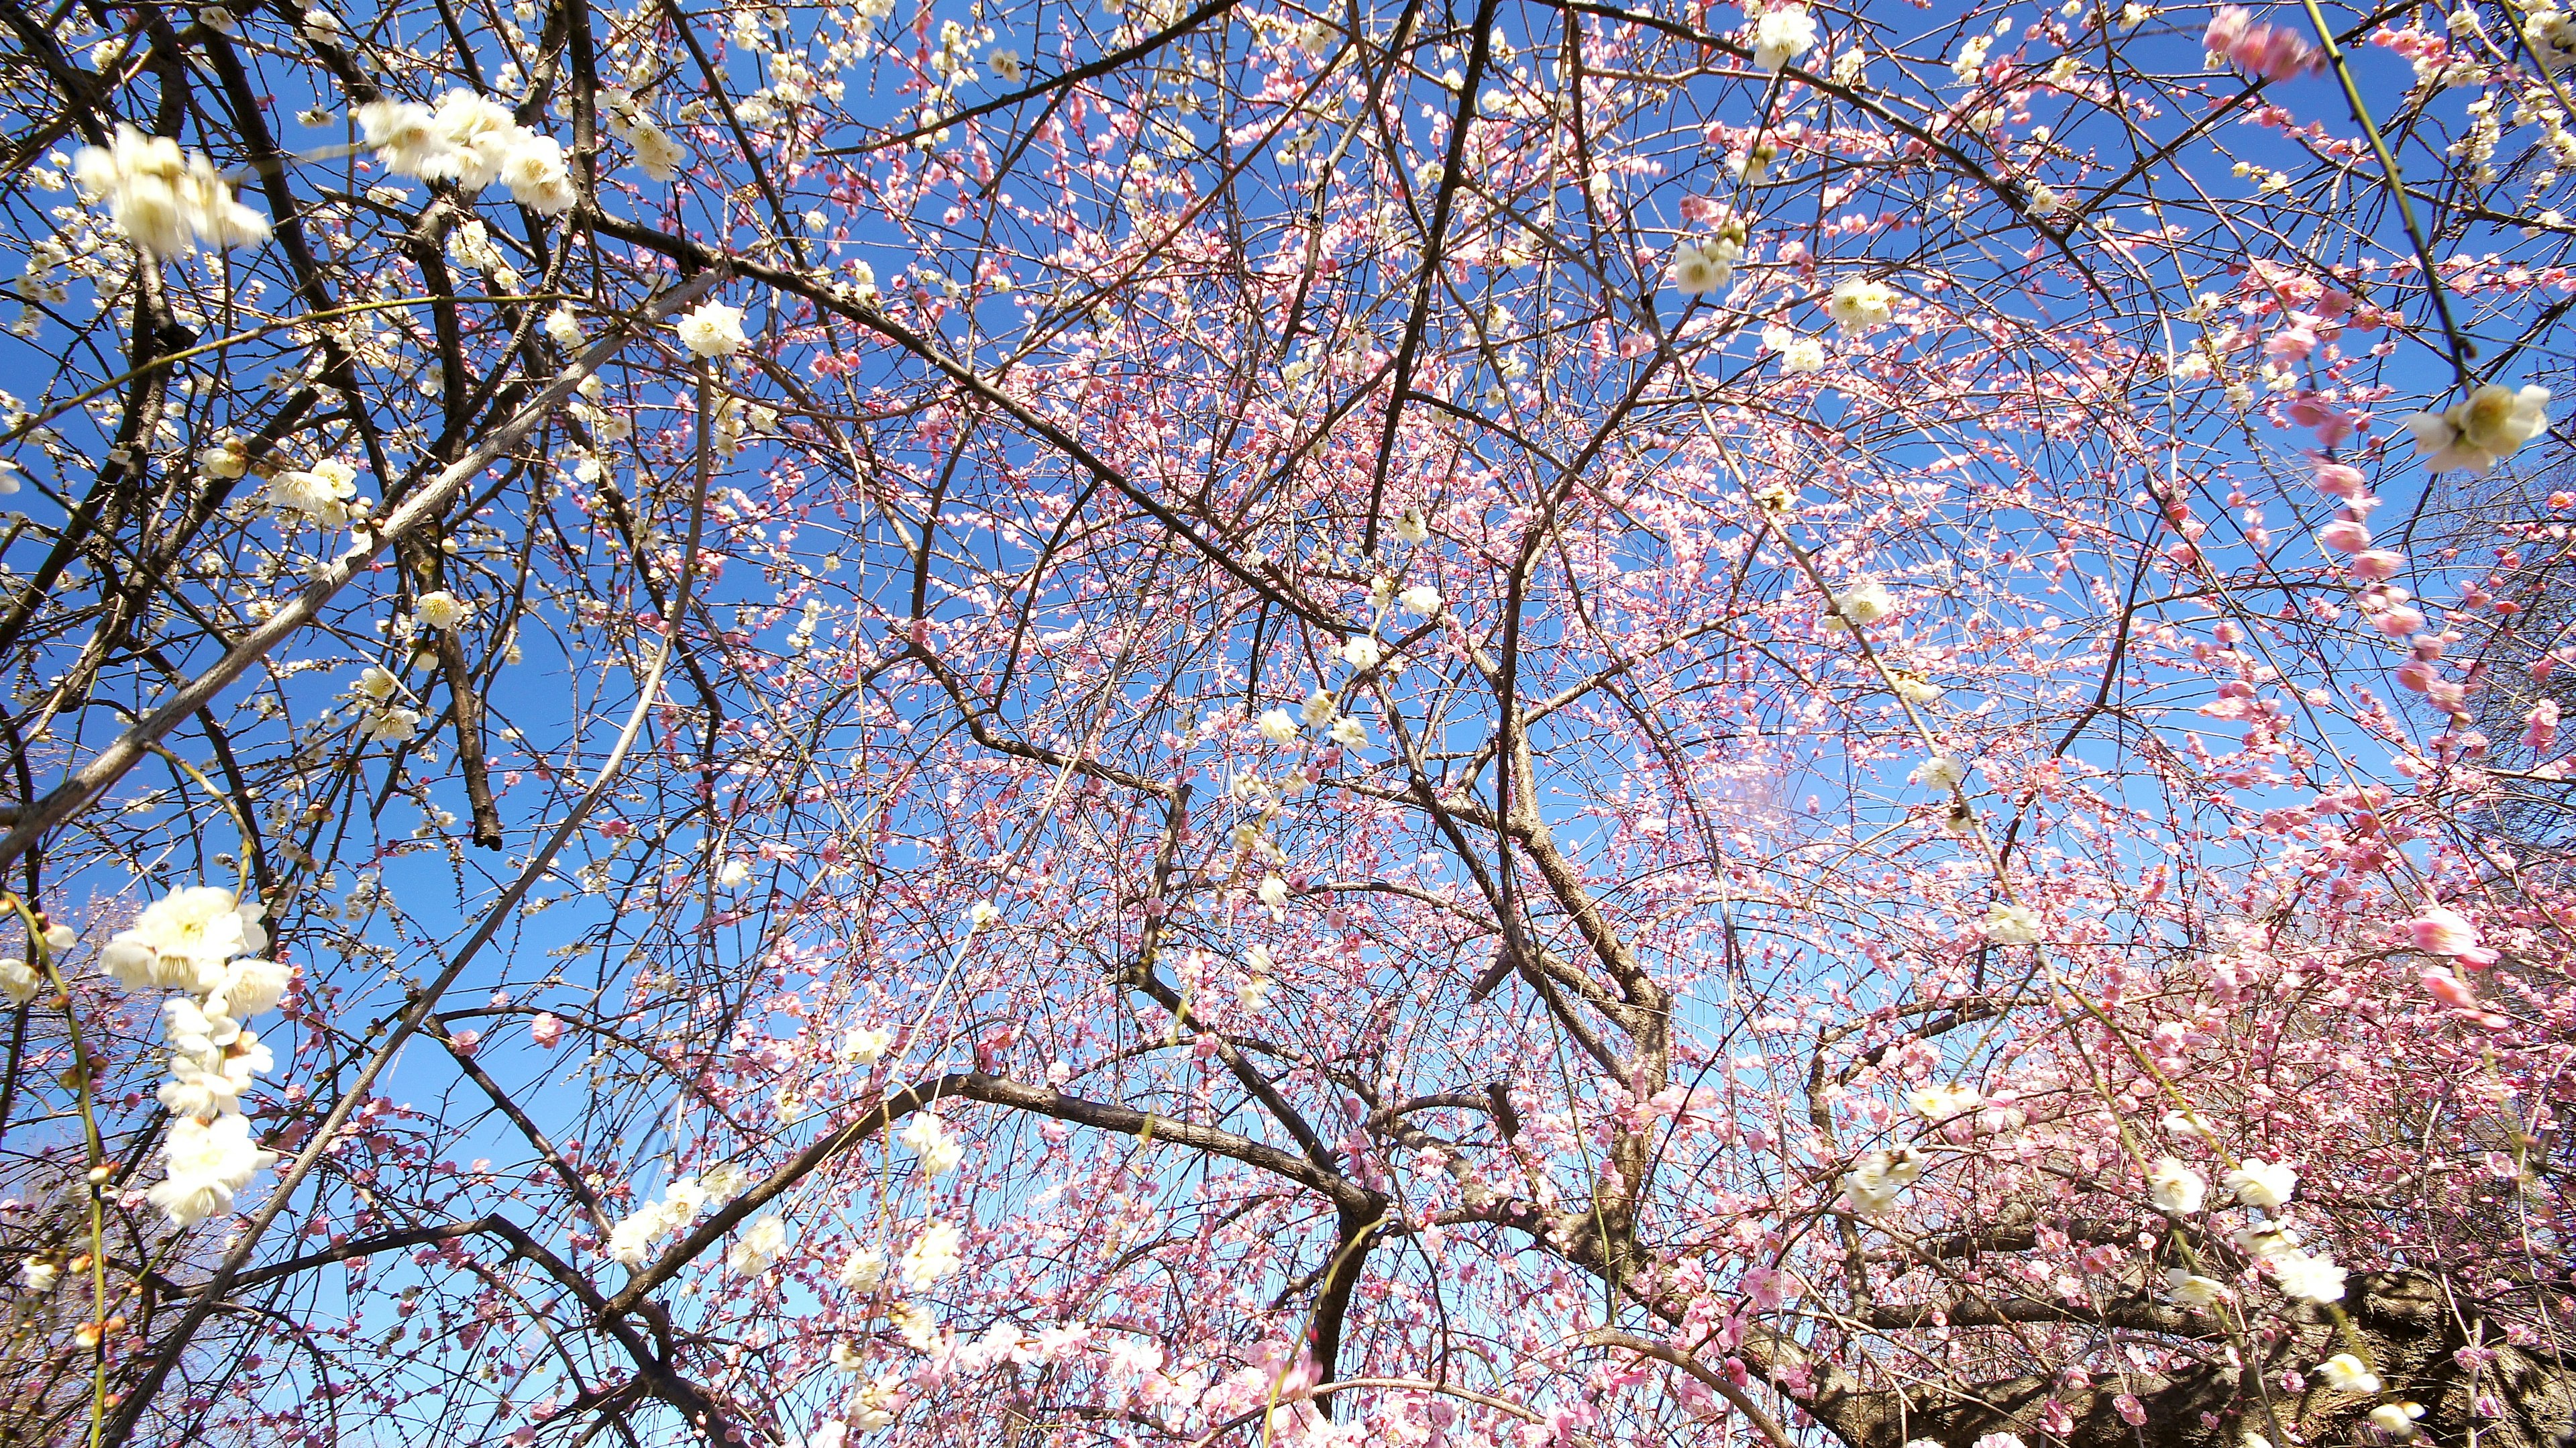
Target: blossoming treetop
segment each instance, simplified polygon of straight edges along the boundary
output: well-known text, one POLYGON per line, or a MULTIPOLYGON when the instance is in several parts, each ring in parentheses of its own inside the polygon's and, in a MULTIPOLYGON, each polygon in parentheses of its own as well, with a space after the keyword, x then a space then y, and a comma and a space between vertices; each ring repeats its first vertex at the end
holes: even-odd
POLYGON ((2567 312, 2568 18, 2555 9, 1394 5, 928 0, 791 8, 391 5, 360 16, 285 1, 6 12, 14 280, 0 534, 8 1040, 0 1113, 6 1419, 29 1441, 983 1442, 2272 1448, 2367 1438, 2536 1448, 2566 1439, 2569 761, 2561 748, 2576 504, 2550 424, 2567 312))

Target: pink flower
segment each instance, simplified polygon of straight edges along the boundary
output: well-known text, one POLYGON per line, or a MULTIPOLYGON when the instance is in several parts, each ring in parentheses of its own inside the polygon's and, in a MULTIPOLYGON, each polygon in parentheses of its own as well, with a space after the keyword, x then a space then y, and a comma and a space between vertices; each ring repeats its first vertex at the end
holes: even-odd
POLYGON ((2321 462, 2315 468, 2314 484, 2318 490, 2332 496, 2348 500, 2357 498, 2366 491, 2366 480, 2360 471, 2345 464, 2321 462))
POLYGON ((559 1042, 562 1029, 562 1021, 550 1011, 536 1016, 531 1023, 530 1034, 535 1043, 542 1047, 551 1049, 559 1042))
POLYGON ((2408 932, 2415 949, 2425 953, 2453 957, 2473 967, 2491 966, 2498 958, 2494 952, 2480 946, 2478 929, 2466 917, 2447 907, 2437 905, 2430 908, 2408 924, 2408 932))
POLYGON ((2427 621, 2424 614, 2408 606, 2400 605, 2380 614, 2374 621, 2374 627, 2385 636, 2392 638, 2405 638, 2422 629, 2427 621))
POLYGON ((2380 581, 2392 577, 2404 568, 2406 561, 2405 554, 2393 550, 2379 549, 2367 549, 2354 555, 2347 563, 2347 569, 2353 577, 2367 581, 2380 581))
POLYGON ((2458 978, 2446 967, 2431 967, 2422 972, 2421 981, 2427 992, 2440 1004, 2457 1009, 2475 1009, 2479 1003, 2470 987, 2458 978))
POLYGON ((2559 709, 2555 701, 2544 699, 2533 706, 2525 716, 2526 730, 2521 741, 2525 747, 2538 751, 2549 749, 2554 742, 2559 720, 2559 709))
POLYGON ((2370 535, 2366 524, 2356 517, 2340 517, 2320 530, 2318 536, 2321 543, 2333 551, 2350 554, 2360 553, 2370 547, 2370 535))
POLYGON ((2230 5, 2220 8, 2204 32, 2204 50, 2210 54, 2224 56, 2231 54, 2252 23, 2252 14, 2246 7, 2230 5))

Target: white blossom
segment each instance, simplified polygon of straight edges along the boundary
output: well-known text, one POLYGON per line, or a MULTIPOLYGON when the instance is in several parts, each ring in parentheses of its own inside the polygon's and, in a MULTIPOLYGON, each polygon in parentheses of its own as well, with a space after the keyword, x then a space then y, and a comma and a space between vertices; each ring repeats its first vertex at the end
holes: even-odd
POLYGON ((1846 335, 1856 335, 1893 318, 1894 293, 1884 284, 1867 278, 1846 278, 1835 285, 1828 302, 1828 315, 1846 335))
POLYGON ((1417 616, 1428 619, 1439 616, 1443 605, 1442 597, 1438 590, 1426 585, 1419 585, 1404 590, 1398 595, 1398 599, 1404 609, 1417 616))
POLYGON ((1966 775, 1965 767, 1958 761, 1946 755, 1933 755, 1921 762, 1909 775, 1910 782, 1920 787, 1946 792, 1957 787, 1964 782, 1966 775))
POLYGON ((200 239, 220 249, 264 241, 272 232, 268 218, 234 200, 231 188, 204 155, 184 152, 170 137, 147 136, 131 124, 120 124, 109 147, 83 146, 74 157, 74 173, 82 192, 107 204, 112 222, 139 249, 152 257, 174 257, 190 251, 200 239))
POLYGON ((915 1291, 924 1290, 962 1269, 961 1234, 957 1227, 943 1219, 931 1219, 900 1257, 899 1274, 904 1286, 915 1291))
POLYGON ((1294 741, 1300 730, 1296 718, 1284 708, 1274 708, 1261 713, 1256 722, 1257 729, 1266 740, 1275 744, 1285 744, 1294 741))
POLYGON ((115 933, 100 953, 100 968, 130 989, 171 988, 207 993, 221 983, 223 967, 230 959, 265 948, 266 934, 257 924, 264 907, 241 904, 231 890, 209 886, 189 886, 179 890, 144 908, 131 928, 115 933))
POLYGON ((786 1225, 775 1213, 759 1216, 747 1226, 727 1254, 727 1268, 737 1276, 756 1276, 765 1271, 786 1251, 788 1240, 786 1225))
POLYGON ((2277 1210, 2295 1192, 2297 1172, 2288 1165, 2271 1163, 2258 1159, 2248 1159, 2238 1168, 2227 1173, 2221 1182, 2241 1203, 2265 1211, 2277 1210))
POLYGON ((2316 1370, 2326 1387, 2335 1391, 2367 1395, 2376 1394, 2382 1390, 2382 1381, 2359 1357, 2350 1353, 2338 1353, 2319 1364, 2316 1370))
POLYGON ((415 602, 414 613, 419 622, 433 630, 453 630, 470 616, 472 606, 444 590, 422 594, 415 602))
POLYGON ((275 1160, 275 1154, 261 1149, 251 1140, 249 1120, 232 1113, 206 1123, 188 1115, 173 1118, 163 1148, 168 1177, 148 1190, 147 1199, 183 1227, 232 1210, 236 1195, 275 1160))
POLYGON ((1960 1085, 1928 1084, 1909 1091, 1906 1095, 1907 1106, 1918 1115, 1932 1121, 1944 1121, 1977 1109, 1982 1102, 1982 1095, 1974 1086, 1960 1085))
POLYGON ((877 1251, 862 1248, 853 1251, 843 1262, 836 1273, 836 1278, 843 1286, 858 1292, 874 1291, 884 1281, 887 1266, 884 1256, 877 1251))
POLYGON ((2041 920, 2028 906, 1999 901, 1991 905, 1982 923, 1986 937, 1997 944, 2010 945, 2036 944, 2041 938, 2041 920))
POLYGON ((712 358, 731 354, 747 344, 741 327, 742 309, 710 300, 700 304, 676 324, 681 340, 691 353, 702 358, 712 358))
POLYGON ((2418 412, 2403 419, 2419 457, 2425 459, 2428 472, 2460 470, 2482 477, 2548 428, 2549 389, 2528 385, 2517 390, 2492 383, 2476 387, 2466 400, 2442 412, 2418 412))
POLYGON ((1886 1210, 1902 1190, 1919 1178, 1923 1166, 1920 1156, 1909 1148, 1893 1152, 1881 1151, 1871 1153, 1857 1161, 1842 1177, 1840 1183, 1847 1208, 1858 1215, 1876 1215, 1886 1210))
POLYGON ((1787 64, 1799 59, 1816 45, 1819 33, 1814 16, 1802 5, 1790 4, 1767 10, 1755 21, 1753 63, 1762 70, 1777 73, 1787 64))
POLYGON ((2190 1309, 2206 1308, 2229 1297, 2228 1289, 2221 1281, 2173 1267, 2167 1271, 2167 1298, 2177 1305, 2190 1309))
POLYGON ((962 1160, 963 1146, 947 1129, 945 1121, 935 1113, 927 1110, 915 1113, 898 1139, 919 1155, 924 1173, 936 1177, 952 1169, 962 1160))
POLYGON ((2276 1255, 2270 1259, 2280 1289, 2285 1296, 2304 1301, 2321 1304, 2337 1301, 2343 1297, 2346 1271, 2324 1255, 2293 1251, 2276 1255))
POLYGON ((2158 1159, 2147 1177, 2151 1202, 2158 1212, 2172 1216, 2190 1215, 2201 1210, 2206 1195, 2206 1181, 2200 1174, 2172 1156, 2163 1156, 2158 1159))

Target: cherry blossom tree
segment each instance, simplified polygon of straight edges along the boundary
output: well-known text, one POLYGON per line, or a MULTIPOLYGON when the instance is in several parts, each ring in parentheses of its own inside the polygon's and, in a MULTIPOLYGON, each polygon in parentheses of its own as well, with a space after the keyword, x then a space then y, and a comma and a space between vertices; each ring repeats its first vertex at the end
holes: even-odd
POLYGON ((1759 4, 896 0, 778 5, 1 4, 15 297, 0 428, 6 1035, 0 1116, 6 1442, 898 1444, 2277 1448, 2313 1443, 2565 1444, 2576 1430, 2568 1186, 2576 903, 2561 717, 2576 653, 2575 493, 2550 416, 2568 343, 2571 16, 2536 0, 2393 8, 1759 4))

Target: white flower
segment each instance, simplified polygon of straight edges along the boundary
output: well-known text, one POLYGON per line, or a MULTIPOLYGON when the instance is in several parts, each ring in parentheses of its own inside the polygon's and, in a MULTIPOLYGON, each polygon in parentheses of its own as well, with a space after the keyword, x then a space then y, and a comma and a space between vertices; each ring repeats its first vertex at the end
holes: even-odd
POLYGON ((1865 278, 1846 278, 1836 284, 1829 298, 1828 315, 1846 335, 1855 335, 1892 320, 1894 295, 1885 284, 1865 278))
POLYGON ((1425 584, 1403 590, 1398 596, 1401 606, 1410 613, 1426 619, 1436 617, 1440 614, 1443 604, 1442 598, 1438 590, 1425 584))
POLYGON ((694 1220, 707 1204, 709 1194, 695 1176, 680 1176, 665 1185, 661 1207, 666 1228, 674 1229, 685 1226, 694 1220))
POLYGON ((1733 266, 1706 246, 1686 244, 1676 250, 1668 279, 1669 285, 1675 290, 1694 295, 1721 292, 1730 286, 1733 278, 1733 266))
POLYGON ((1761 15, 1754 27, 1754 65, 1766 71, 1777 73, 1788 63, 1796 61, 1814 47, 1818 39, 1818 25, 1805 6, 1792 4, 1769 10, 1761 15))
POLYGON ((571 352, 578 350, 583 340, 577 317, 569 305, 559 303, 547 316, 544 326, 549 337, 564 351, 571 352))
POLYGON ((42 985, 41 976, 25 961, 16 957, 0 958, 0 995, 4 995, 13 1004, 24 1004, 38 993, 42 985))
POLYGON ((1317 727, 1327 726, 1338 716, 1334 696, 1323 688, 1314 689, 1300 711, 1305 724, 1317 727))
POLYGON ((752 1221, 728 1252, 727 1267, 735 1275, 756 1276, 768 1269, 786 1250, 788 1238, 785 1224, 777 1214, 766 1214, 752 1221))
POLYGON ((1822 342, 1817 338, 1801 335, 1786 338, 1774 348, 1780 354, 1782 371, 1789 375, 1804 375, 1821 371, 1826 366, 1827 356, 1822 342))
POLYGON ((1288 886, 1283 878, 1274 873, 1266 875, 1257 889, 1257 896, 1264 905, 1274 910, 1283 908, 1289 897, 1288 886))
POLYGON ((1236 995, 1243 1010, 1256 1012, 1262 1009, 1273 984, 1268 976, 1255 974, 1248 976, 1236 985, 1236 995))
POLYGON ((1963 783, 1966 776, 1965 767, 1956 760, 1945 755, 1933 755, 1923 761, 1909 774, 1909 781, 1917 786, 1940 791, 1948 791, 1963 783))
POLYGON ((900 1278, 906 1287, 915 1291, 924 1290, 962 1269, 961 1234, 958 1228, 945 1220, 931 1219, 903 1253, 899 1263, 900 1278))
POLYGON ((377 151, 379 160, 395 175, 423 176, 426 167, 447 148, 445 142, 439 137, 429 108, 412 103, 380 99, 361 106, 356 113, 368 147, 377 151))
POLYGON ((1906 1093, 1907 1104, 1915 1113, 1931 1121, 1945 1121, 1977 1109, 1982 1103, 1982 1095, 1974 1086, 1928 1084, 1906 1093))
POLYGON ((1427 521, 1419 511, 1408 509, 1396 520, 1393 530, 1397 539, 1407 544, 1419 544, 1427 540, 1429 533, 1427 521))
MULTIPOLYGON (((419 153, 418 175, 427 180, 452 179, 466 192, 477 192, 497 179, 520 139, 529 135, 502 105, 469 89, 457 88, 442 94, 429 120, 433 143, 419 153)), ((401 170, 388 161, 389 169, 401 170)))
POLYGON ((924 1111, 915 1114, 898 1138, 920 1156, 924 1173, 936 1177, 955 1167, 962 1158, 963 1147, 947 1130, 944 1120, 934 1112, 924 1111))
POLYGON ((234 200, 231 189, 205 156, 185 153, 168 137, 147 136, 130 124, 119 124, 110 148, 83 146, 74 157, 74 173, 83 192, 106 203, 115 226, 140 250, 154 257, 173 257, 191 250, 198 238, 222 248, 265 240, 271 232, 267 218, 234 200))
POLYGON ((225 968, 220 983, 207 1002, 208 1009, 239 1017, 259 1014, 274 1007, 283 997, 292 983, 292 970, 282 963, 258 958, 244 958, 232 961, 225 968))
POLYGON ((753 871, 748 861, 740 857, 729 858, 719 871, 717 883, 726 888, 737 888, 749 881, 753 871))
POLYGON ((2158 1159, 2148 1176, 2151 1202, 2157 1211, 2173 1217, 2199 1212, 2205 1199, 2206 1181, 2201 1175, 2172 1156, 2163 1156, 2158 1159))
POLYGON ((1256 721, 1256 727, 1265 739, 1276 744, 1290 743, 1298 736, 1299 728, 1295 717, 1283 708, 1273 708, 1262 713, 1256 721))
POLYGON ((56 1265, 41 1258, 31 1256, 22 1260, 19 1274, 22 1284, 32 1292, 43 1293, 51 1290, 57 1279, 59 1270, 56 1265))
POLYGON ((1998 1432, 1984 1435, 1974 1441, 1970 1448, 2027 1448, 2025 1441, 2015 1434, 2008 1432, 1998 1432))
POLYGON ((2167 1274, 2167 1297, 2177 1305, 2191 1309, 2205 1308, 2228 1297, 2228 1290, 2220 1281, 2179 1268, 2171 1268, 2167 1274))
POLYGON ((1001 919, 1002 913, 990 900, 978 900, 970 907, 969 916, 971 924, 978 929, 988 928, 1001 919))
POLYGON ((1374 635, 1363 634, 1351 637, 1339 650, 1340 655, 1346 663, 1354 669, 1364 671, 1375 667, 1381 662, 1382 654, 1380 643, 1374 635))
POLYGON ((2339 1353, 2319 1364, 2316 1370, 2326 1387, 2335 1391, 2367 1395, 2376 1394, 2382 1390, 2382 1381, 2360 1358, 2350 1353, 2339 1353))
POLYGON ((1355 749, 1366 746, 1367 738, 1364 726, 1355 717, 1345 716, 1336 721, 1329 732, 1329 736, 1333 742, 1345 748, 1355 749))
POLYGON ((1909 1148, 1894 1152, 1873 1152, 1862 1158, 1841 1178, 1844 1200, 1851 1211, 1860 1215, 1875 1215, 1887 1209, 1904 1188, 1920 1178, 1921 1158, 1909 1148))
POLYGON ((264 931, 251 943, 261 906, 242 907, 231 890, 208 886, 185 887, 143 909, 130 929, 116 933, 100 953, 100 967, 130 989, 173 988, 204 994, 218 985, 226 961, 265 945, 264 931))
POLYGON ((872 1064, 883 1056, 893 1043, 893 1032, 882 1028, 855 1028, 846 1033, 841 1044, 840 1053, 843 1059, 863 1064, 872 1064))
POLYGON ((189 1226, 232 1209, 236 1195, 275 1160, 274 1154, 258 1148, 251 1138, 248 1118, 238 1115, 221 1115, 208 1123, 186 1115, 173 1118, 163 1148, 169 1176, 146 1192, 149 1200, 180 1226, 189 1226))
POLYGON ((664 185, 676 180, 687 157, 685 147, 649 120, 639 120, 626 137, 635 152, 637 162, 651 180, 664 185))
POLYGON ((2241 1167, 2228 1173, 2222 1183, 2242 1203, 2263 1211, 2277 1210, 2295 1192, 2297 1172, 2288 1165, 2269 1163, 2259 1159, 2248 1159, 2241 1167))
POLYGON ((281 512, 294 512, 333 525, 346 519, 345 503, 355 495, 355 468, 336 460, 323 460, 308 470, 285 470, 271 477, 263 490, 262 503, 281 512))
POLYGON ((863 1248, 854 1251, 843 1261, 835 1276, 843 1286, 858 1292, 871 1292, 883 1282, 886 1271, 886 1262, 882 1254, 873 1250, 863 1248))
POLYGON ((2231 1231, 2229 1241, 2239 1250, 2253 1257, 2272 1260, 2294 1251, 2302 1240, 2299 1233, 2287 1223, 2259 1219, 2249 1226, 2231 1231))
POLYGON ((2275 1255, 2270 1259, 2279 1288, 2285 1296, 2318 1304, 2340 1301, 2344 1294, 2345 1270, 2326 1256, 2294 1251, 2275 1255))
POLYGON ((2420 412, 2404 418, 2419 457, 2425 458, 2428 472, 2463 470, 2480 477, 2547 429, 2548 389, 2534 385, 2515 390, 2493 383, 2474 388, 2467 399, 2444 412, 2420 412))
POLYGON ((2415 1421, 2424 1415, 2422 1405, 2412 1402, 2380 1404, 2371 1409, 2367 1417, 2373 1427, 2390 1436, 2401 1441, 2412 1439, 2418 1432, 2415 1421))
POLYGON ((2196 1113, 2177 1110, 2166 1112, 2160 1124, 2169 1134, 2207 1139, 2214 1134, 2207 1120, 2196 1113))
POLYGON ((629 1268, 641 1266, 649 1255, 650 1243, 665 1229, 665 1213, 658 1204, 645 1206, 614 1223, 607 1244, 610 1257, 629 1268))
POLYGON ((1999 901, 1992 905, 1983 920, 1983 928, 1988 939, 2003 945, 2024 945, 2037 943, 2041 937, 2041 923, 2036 913, 2026 906, 1999 901))
POLYGON ((515 138, 501 167, 500 178, 509 187, 516 202, 542 214, 555 215, 570 210, 579 197, 572 183, 561 144, 550 137, 526 132, 515 138))
POLYGON ((987 52, 984 63, 1000 81, 1012 85, 1019 85, 1024 73, 1023 59, 1015 50, 997 47, 987 52))
POLYGON ((209 477, 224 479, 240 479, 247 471, 250 460, 246 443, 238 437, 226 437, 222 442, 201 452, 199 456, 199 464, 209 477))
POLYGON ((361 738, 370 742, 400 743, 411 739, 416 732, 420 716, 416 710, 407 707, 395 706, 374 711, 365 717, 360 730, 361 738))
POLYGON ((676 325, 681 339, 691 353, 702 358, 712 358, 731 354, 747 344, 741 325, 743 310, 710 300, 702 303, 676 325))
POLYGON ((414 614, 423 625, 435 630, 452 630, 470 616, 471 606, 447 591, 441 590, 422 595, 415 601, 414 614))
POLYGON ((1851 588, 1831 596, 1831 609, 1822 623, 1829 632, 1838 632, 1870 625, 1886 617, 1898 605, 1895 597, 1884 585, 1872 580, 1864 580, 1851 588))
POLYGON ((704 1198, 707 1202, 720 1205, 737 1195, 751 1182, 748 1174, 739 1164, 723 1163, 705 1173, 702 1179, 704 1198))

